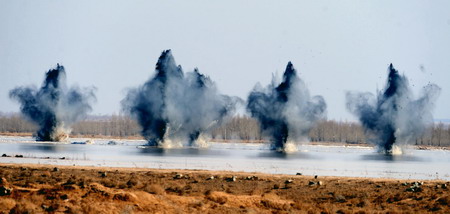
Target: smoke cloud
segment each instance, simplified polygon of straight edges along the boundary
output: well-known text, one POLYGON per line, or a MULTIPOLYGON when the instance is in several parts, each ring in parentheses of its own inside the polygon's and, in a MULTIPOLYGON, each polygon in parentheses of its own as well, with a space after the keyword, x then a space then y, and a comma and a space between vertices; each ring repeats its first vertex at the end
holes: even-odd
POLYGON ((89 88, 81 89, 77 87, 68 88, 66 84, 66 73, 63 66, 57 64, 56 69, 50 69, 47 73, 41 88, 31 87, 18 87, 10 91, 9 95, 11 99, 16 100, 20 103, 22 114, 28 119, 39 126, 38 130, 35 136, 37 141, 62 141, 68 138, 68 135, 71 131, 70 126, 74 123, 84 118, 92 109, 91 104, 95 99, 94 88, 89 88))
POLYGON ((349 111, 357 116, 365 129, 368 140, 378 146, 381 151, 388 153, 393 153, 394 145, 408 144, 424 132, 426 124, 433 122, 432 109, 441 89, 437 85, 429 84, 423 88, 422 95, 417 99, 414 98, 407 79, 404 75, 400 75, 390 63, 388 77, 386 85, 383 91, 379 92, 376 96, 370 93, 347 92, 346 97, 346 104, 349 111))
POLYGON ((138 122, 142 128, 142 134, 151 146, 171 147, 176 146, 202 146, 205 142, 205 132, 224 121, 234 110, 237 103, 242 101, 235 97, 231 97, 219 94, 215 84, 210 78, 202 74, 196 69, 192 72, 183 73, 181 66, 177 66, 170 50, 167 50, 162 52, 156 65, 156 75, 141 86, 130 90, 125 98, 122 102, 122 106, 124 110, 132 115, 138 122))
POLYGON ((288 152, 295 147, 296 143, 308 140, 307 137, 310 130, 317 121, 325 117, 326 109, 326 104, 322 96, 317 96, 311 97, 305 84, 302 80, 298 78, 297 73, 291 62, 289 62, 284 73, 282 82, 280 83, 275 76, 271 84, 264 88, 257 84, 248 97, 247 110, 259 121, 264 134, 270 137, 272 142, 271 149, 281 151, 288 152))

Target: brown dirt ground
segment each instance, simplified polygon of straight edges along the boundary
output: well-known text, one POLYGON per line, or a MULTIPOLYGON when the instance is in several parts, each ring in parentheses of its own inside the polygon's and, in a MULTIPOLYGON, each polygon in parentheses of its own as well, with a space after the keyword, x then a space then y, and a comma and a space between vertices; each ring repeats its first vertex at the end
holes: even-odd
POLYGON ((414 188, 415 192, 407 191, 415 181, 407 180, 374 179, 339 177, 315 177, 298 175, 274 175, 266 174, 217 171, 171 170, 143 169, 37 165, 0 164, 0 213, 167 213, 364 213, 450 213, 450 182, 436 180, 426 181, 421 185, 414 188), (235 182, 231 177, 236 176, 235 182))

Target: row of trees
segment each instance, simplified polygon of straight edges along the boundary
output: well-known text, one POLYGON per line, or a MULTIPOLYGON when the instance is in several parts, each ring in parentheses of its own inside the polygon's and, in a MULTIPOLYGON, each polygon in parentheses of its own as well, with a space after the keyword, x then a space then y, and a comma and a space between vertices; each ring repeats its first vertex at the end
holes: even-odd
MULTIPOLYGON (((97 136, 130 137, 139 137, 140 128, 136 121, 127 116, 121 115, 113 115, 111 116, 91 117, 83 121, 74 124, 72 128, 72 135, 97 136)), ((364 131, 359 123, 328 120, 322 120, 309 132, 309 138, 314 142, 341 142, 355 144, 368 143, 365 136, 364 131)), ((248 141, 264 141, 264 136, 260 129, 258 121, 246 116, 238 116, 231 119, 229 122, 213 128, 209 133, 213 139, 220 140, 236 140, 236 139, 248 141)), ((426 131, 420 136, 413 140, 416 145, 450 146, 450 126, 442 123, 431 124, 426 131)), ((19 114, 11 114, 7 115, 0 115, 0 133, 28 133, 35 132, 37 127, 24 119, 19 114)))
POLYGON ((72 134, 76 135, 80 135, 97 136, 95 135, 108 136, 124 137, 135 136, 140 136, 140 128, 136 121, 128 117, 121 115, 113 115, 108 117, 103 117, 99 119, 88 119, 77 123, 73 125, 72 134))
POLYGON ((18 114, 13 114, 9 115, 0 115, 0 132, 3 133, 24 133, 35 132, 37 127, 33 124, 25 120, 18 114))

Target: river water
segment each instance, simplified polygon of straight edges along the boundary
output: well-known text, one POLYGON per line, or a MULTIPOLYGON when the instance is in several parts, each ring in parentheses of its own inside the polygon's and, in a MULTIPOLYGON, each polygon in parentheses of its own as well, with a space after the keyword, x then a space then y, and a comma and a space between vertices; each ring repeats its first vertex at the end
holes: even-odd
POLYGON ((109 140, 104 139, 94 140, 94 144, 71 144, 77 142, 83 142, 87 139, 70 139, 70 143, 48 143, 36 142, 30 137, 12 137, 0 136, 0 155, 5 154, 12 157, 0 157, 0 163, 22 163, 91 166, 127 167, 172 169, 190 169, 219 170, 289 174, 301 173, 305 175, 362 177, 413 179, 437 179, 450 180, 450 150, 417 150, 411 149, 407 150, 401 155, 388 155, 380 154, 370 147, 321 146, 305 145, 299 146, 299 151, 291 154, 283 154, 270 151, 268 146, 263 144, 239 143, 211 143, 208 148, 188 148, 168 149, 154 148, 142 146, 146 141, 114 140, 117 145, 108 145, 109 140), (15 155, 23 155, 23 158, 16 158, 15 155))

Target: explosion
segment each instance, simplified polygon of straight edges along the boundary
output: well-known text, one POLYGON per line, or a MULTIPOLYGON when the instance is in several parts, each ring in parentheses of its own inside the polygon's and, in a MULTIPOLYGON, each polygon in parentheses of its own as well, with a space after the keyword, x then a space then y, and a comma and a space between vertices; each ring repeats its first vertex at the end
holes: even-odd
POLYGON ((317 121, 325 117, 326 108, 326 104, 322 96, 317 96, 311 97, 305 84, 298 76, 291 62, 289 62, 284 73, 282 82, 280 84, 274 76, 271 84, 263 89, 258 83, 249 95, 247 107, 252 116, 256 118, 260 123, 261 128, 265 134, 269 136, 272 142, 271 149, 286 152, 296 150, 296 143, 307 140, 307 137, 310 130, 317 121))
POLYGON ((24 116, 39 127, 35 136, 37 141, 63 141, 67 139, 71 130, 70 126, 74 123, 84 118, 92 109, 91 104, 95 99, 94 88, 90 88, 80 89, 76 87, 67 88, 66 81, 66 73, 63 66, 57 64, 57 67, 48 71, 44 81, 40 89, 36 89, 36 87, 18 87, 10 91, 9 95, 11 99, 17 100, 21 105, 21 111, 24 116))
POLYGON ((368 140, 378 146, 380 150, 388 154, 393 154, 396 149, 395 145, 399 145, 408 144, 423 133, 426 128, 426 124, 433 123, 432 109, 441 89, 436 84, 429 84, 423 88, 422 96, 418 99, 414 98, 407 79, 404 75, 400 75, 390 63, 388 77, 385 89, 376 96, 370 93, 347 92, 346 97, 348 110, 357 116, 365 129, 368 140))
POLYGON ((183 73, 181 66, 177 66, 170 50, 163 51, 156 65, 156 75, 139 87, 129 91, 126 97, 122 102, 123 109, 134 117, 138 122, 142 129, 141 133, 148 142, 149 146, 172 147, 179 147, 187 144, 189 146, 203 146, 205 141, 206 136, 205 132, 222 122, 234 111, 236 102, 241 102, 238 98, 220 95, 213 81, 208 77, 202 74, 196 68, 193 72, 183 73))

